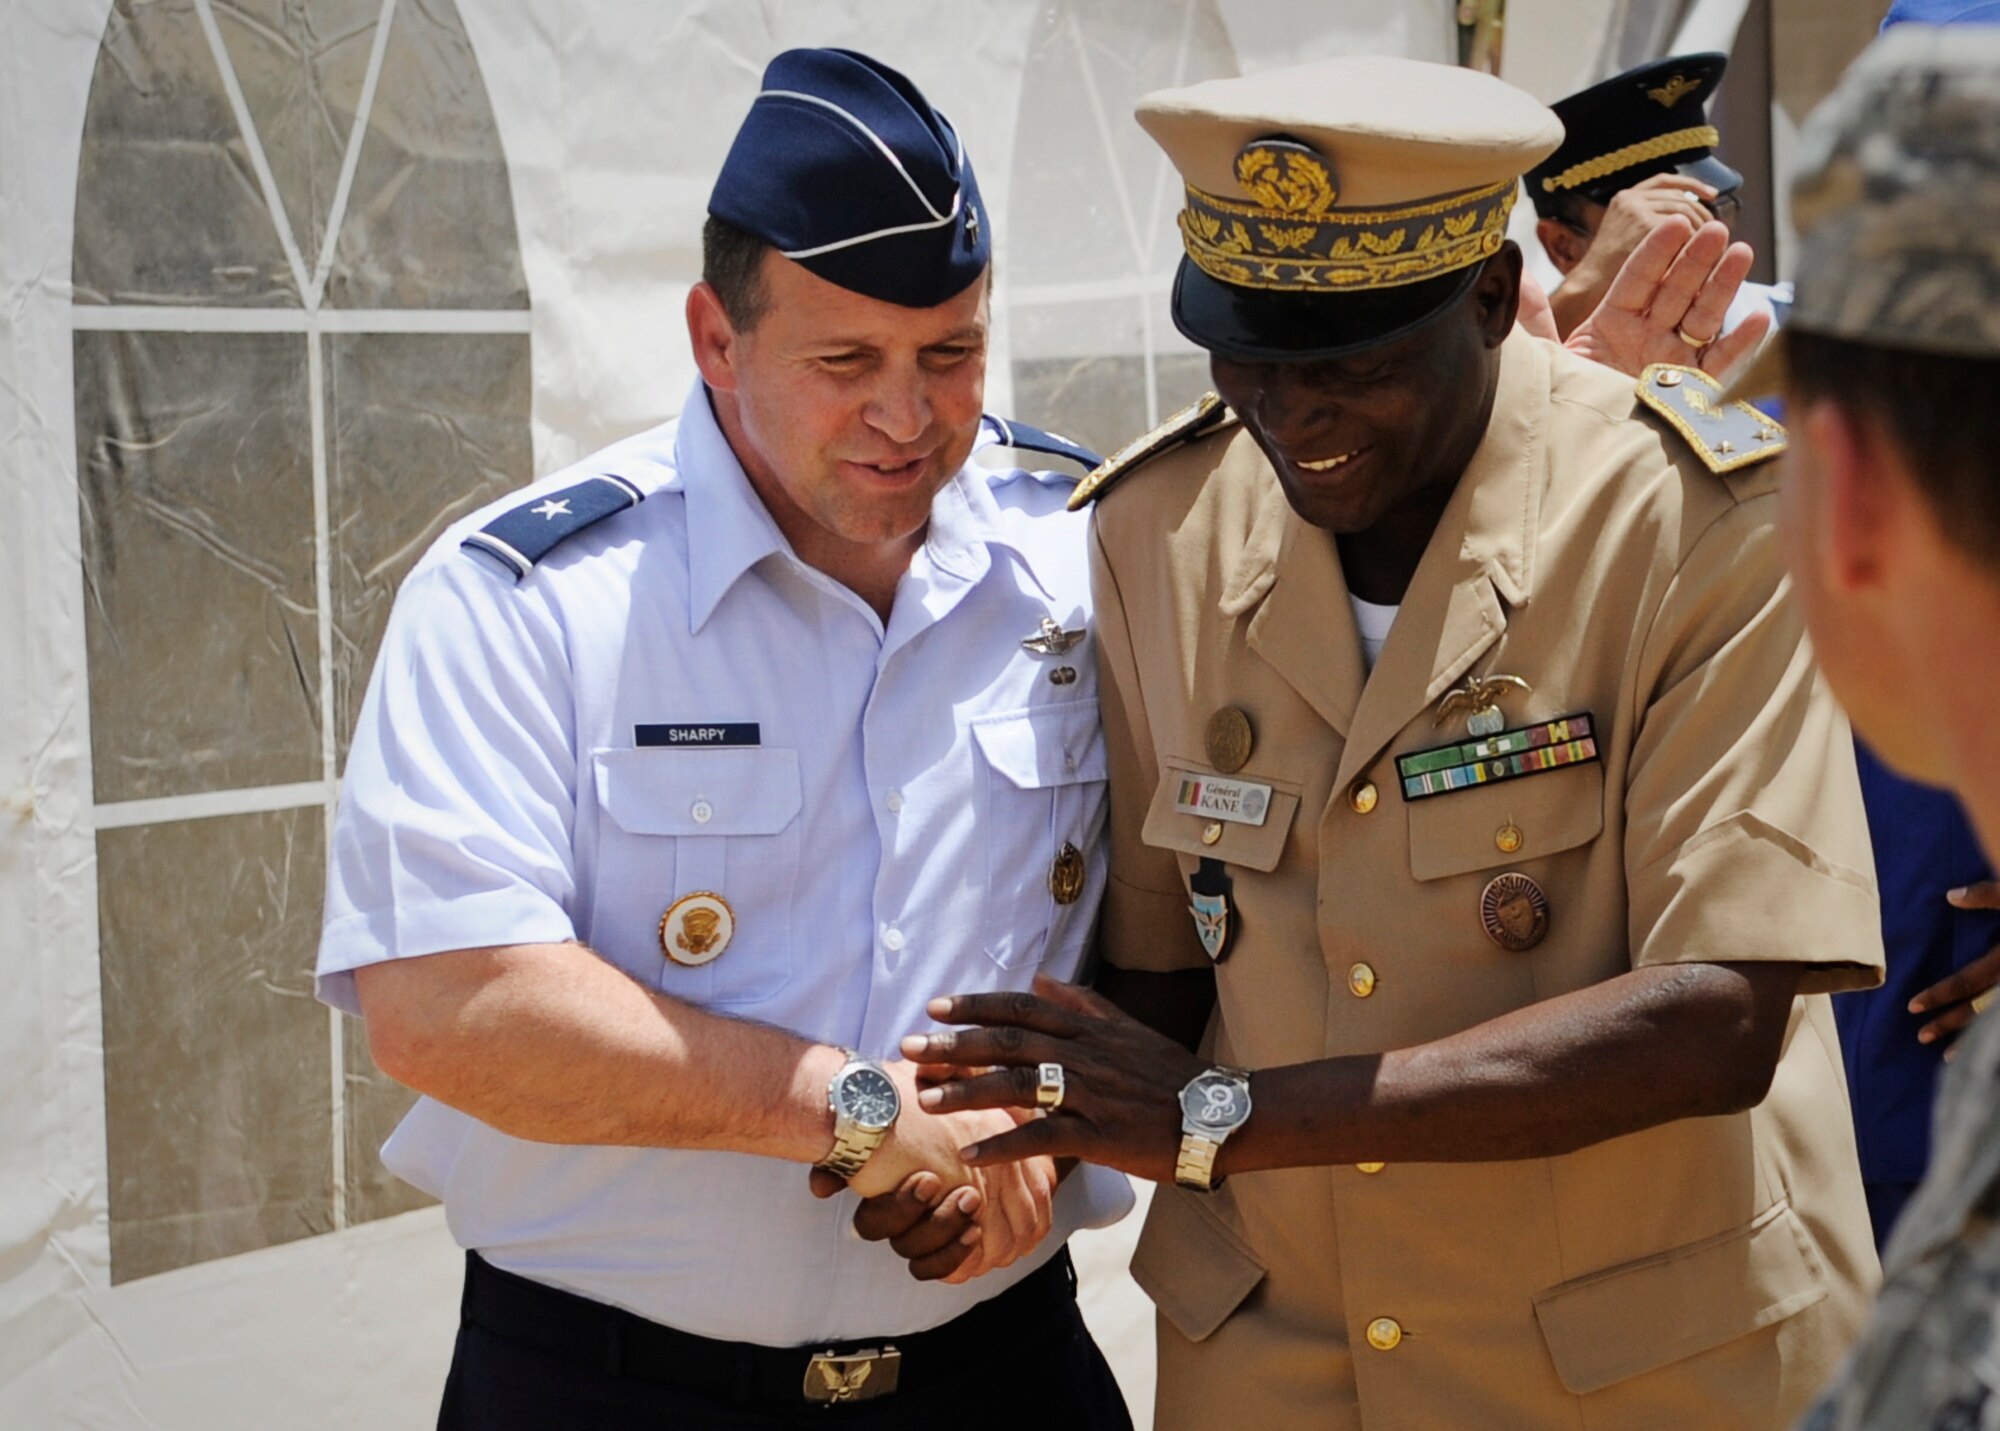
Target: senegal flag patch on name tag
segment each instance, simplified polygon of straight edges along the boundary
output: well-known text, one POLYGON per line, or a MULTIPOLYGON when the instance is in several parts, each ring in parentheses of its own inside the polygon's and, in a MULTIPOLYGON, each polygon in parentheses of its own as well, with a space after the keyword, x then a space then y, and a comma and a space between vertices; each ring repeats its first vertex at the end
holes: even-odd
POLYGON ((1591 714, 1584 712, 1503 731, 1475 739, 1398 756, 1396 762, 1404 799, 1413 801, 1599 760, 1591 714))

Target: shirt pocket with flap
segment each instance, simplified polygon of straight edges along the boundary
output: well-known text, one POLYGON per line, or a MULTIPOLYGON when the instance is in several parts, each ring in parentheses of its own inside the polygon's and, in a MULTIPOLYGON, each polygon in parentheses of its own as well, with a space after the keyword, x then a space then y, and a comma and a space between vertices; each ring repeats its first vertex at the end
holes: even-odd
POLYGON ((1276 781, 1248 768, 1232 776, 1218 777, 1203 763, 1166 758, 1141 829, 1141 839, 1149 846, 1181 854, 1183 877, 1193 874, 1202 858, 1211 858, 1228 865, 1270 874, 1282 857, 1301 799, 1298 785, 1276 781), (1268 800, 1261 823, 1216 818, 1180 809, 1183 788, 1188 781, 1219 780, 1265 788, 1268 800))
POLYGON ((771 748, 723 749, 624 748, 595 751, 591 762, 601 820, 591 944, 622 968, 669 995, 703 1006, 741 1006, 769 1000, 787 985, 793 972, 793 904, 799 869, 802 784, 797 751, 771 748), (661 936, 661 921, 675 901, 693 893, 713 893, 728 903, 735 923, 726 947, 709 962, 693 967, 668 959, 661 936))
POLYGON ((1565 766, 1538 774, 1408 802, 1411 873, 1416 880, 1429 881, 1494 869, 1529 865, 1536 860, 1589 844, 1602 832, 1604 816, 1604 770, 1600 762, 1565 766))
POLYGON ((1074 928, 1079 913, 1093 911, 1104 877, 1101 839, 1106 815, 1106 757, 1099 705, 1095 698, 1030 707, 977 718, 970 727, 985 768, 976 785, 981 807, 977 812, 986 873, 983 948, 996 963, 1008 969, 1035 967, 1081 939, 1084 931, 1074 928), (1086 861, 1083 894, 1069 905, 1058 905, 1049 884, 1054 863, 1065 844, 1073 845, 1086 861))

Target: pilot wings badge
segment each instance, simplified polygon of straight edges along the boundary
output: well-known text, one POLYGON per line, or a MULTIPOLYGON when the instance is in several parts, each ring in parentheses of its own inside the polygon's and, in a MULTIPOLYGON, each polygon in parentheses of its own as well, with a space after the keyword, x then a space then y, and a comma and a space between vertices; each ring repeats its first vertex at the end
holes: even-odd
POLYGON ((1050 617, 1044 616, 1040 622, 1038 632, 1022 640, 1021 644, 1024 649, 1039 655, 1064 655, 1084 640, 1085 630, 1066 630, 1050 617))

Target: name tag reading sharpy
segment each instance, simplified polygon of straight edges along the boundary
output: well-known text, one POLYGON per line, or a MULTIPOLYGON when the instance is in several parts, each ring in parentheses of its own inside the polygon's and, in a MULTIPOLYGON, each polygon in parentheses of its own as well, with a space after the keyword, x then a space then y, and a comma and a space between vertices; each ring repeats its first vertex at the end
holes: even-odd
POLYGON ((1272 787, 1258 782, 1185 772, 1175 772, 1178 784, 1174 809, 1178 812, 1207 819, 1261 826, 1268 816, 1272 787))
POLYGON ((737 723, 717 722, 678 724, 639 724, 634 727, 635 745, 641 748, 731 748, 756 747, 761 744, 761 727, 757 722, 737 723))

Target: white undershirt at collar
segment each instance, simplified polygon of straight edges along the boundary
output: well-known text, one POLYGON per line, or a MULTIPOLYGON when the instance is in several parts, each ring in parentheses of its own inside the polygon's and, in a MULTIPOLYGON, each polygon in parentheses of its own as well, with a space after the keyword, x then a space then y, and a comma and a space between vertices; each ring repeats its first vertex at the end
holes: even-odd
POLYGON ((1380 657, 1399 609, 1399 605, 1385 605, 1368 602, 1350 593, 1350 601, 1361 642, 1366 670, 1371 672, 1380 657))

